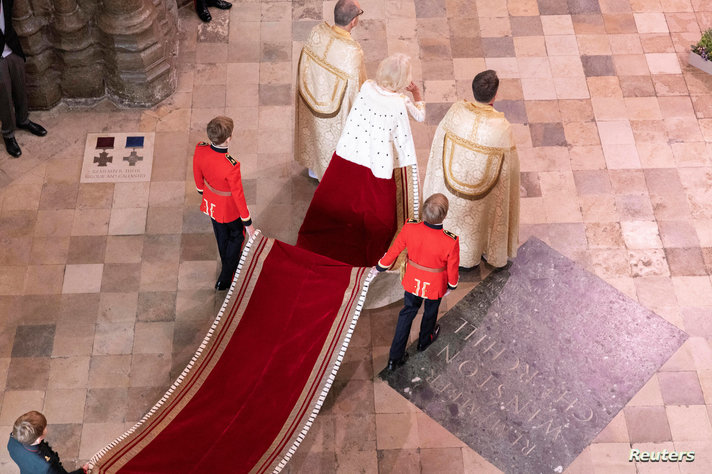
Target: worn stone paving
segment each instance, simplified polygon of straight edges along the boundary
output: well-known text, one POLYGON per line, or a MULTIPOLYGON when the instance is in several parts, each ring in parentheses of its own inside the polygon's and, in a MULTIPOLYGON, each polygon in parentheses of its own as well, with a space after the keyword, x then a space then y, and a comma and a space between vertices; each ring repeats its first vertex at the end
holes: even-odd
MULTIPOLYGON (((138 420, 167 387, 198 345, 221 303, 212 289, 218 266, 209 220, 199 213, 190 167, 194 144, 204 138, 205 123, 218 113, 233 116, 237 126, 231 151, 241 159, 246 193, 257 226, 269 235, 292 243, 315 186, 292 160, 293 87, 298 52, 311 27, 323 19, 332 20, 333 1, 300 0, 294 2, 242 1, 226 12, 213 11, 214 24, 203 26, 189 8, 182 8, 177 92, 150 110, 120 109, 105 101, 81 110, 63 106, 31 116, 50 130, 45 139, 18 132, 23 157, 13 160, 0 151, 0 432, 8 433, 16 416, 30 409, 44 410, 51 424, 49 438, 69 467, 82 462, 138 420), (152 180, 144 183, 79 183, 81 160, 87 132, 156 132, 152 180)), ((400 51, 412 55, 416 80, 422 84, 429 117, 412 127, 422 174, 435 127, 453 100, 469 98, 472 75, 486 68, 495 68, 503 79, 496 105, 513 121, 521 160, 522 188, 521 242, 534 235, 685 331, 691 337, 568 468, 567 472, 711 472, 712 468, 712 78, 687 65, 688 48, 712 22, 712 2, 702 0, 362 0, 364 15, 354 34, 364 48, 370 76, 384 56, 400 51), (696 450, 694 463, 659 464, 628 463, 630 447, 646 450, 696 450)), ((289 467, 288 472, 498 472, 492 465, 373 375, 383 368, 399 308, 397 304, 364 313, 326 405, 289 467)), ((481 275, 475 271, 441 306, 446 311, 476 284, 481 275)), ((5 450, 0 448, 0 472, 17 473, 5 450)))

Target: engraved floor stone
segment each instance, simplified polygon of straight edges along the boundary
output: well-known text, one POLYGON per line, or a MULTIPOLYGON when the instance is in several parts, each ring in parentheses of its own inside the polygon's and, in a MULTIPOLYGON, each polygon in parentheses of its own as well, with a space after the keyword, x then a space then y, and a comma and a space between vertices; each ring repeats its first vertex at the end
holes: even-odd
POLYGON ((135 182, 145 182, 150 181, 153 161, 153 151, 155 136, 154 132, 138 132, 134 133, 87 133, 80 183, 135 182))
POLYGON ((613 418, 687 338, 686 334, 534 237, 519 248, 519 253, 509 267, 494 272, 440 319, 440 337, 426 352, 418 353, 410 347, 411 358, 405 366, 393 372, 384 371, 379 375, 401 394, 504 472, 562 472, 613 418))

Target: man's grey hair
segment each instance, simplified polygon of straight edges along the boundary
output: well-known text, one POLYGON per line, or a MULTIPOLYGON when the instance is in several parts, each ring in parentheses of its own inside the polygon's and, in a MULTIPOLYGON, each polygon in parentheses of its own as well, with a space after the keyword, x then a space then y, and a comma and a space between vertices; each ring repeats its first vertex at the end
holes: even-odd
POLYGON ((36 411, 30 411, 20 416, 15 422, 13 426, 12 435, 19 442, 26 445, 30 445, 36 441, 39 437, 43 435, 47 425, 46 417, 41 413, 36 411))
POLYGON ((30 445, 35 442, 40 435, 36 431, 35 427, 28 421, 23 421, 13 426, 13 436, 16 440, 25 445, 30 445))
POLYGON ((336 25, 341 26, 346 26, 359 14, 360 10, 355 4, 353 0, 338 0, 334 8, 334 21, 336 25))

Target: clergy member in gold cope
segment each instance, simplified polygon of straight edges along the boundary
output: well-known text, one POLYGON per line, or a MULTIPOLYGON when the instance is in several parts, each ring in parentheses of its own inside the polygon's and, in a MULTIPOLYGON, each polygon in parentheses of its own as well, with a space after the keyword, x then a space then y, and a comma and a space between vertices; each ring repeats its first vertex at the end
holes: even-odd
POLYGON ((339 0, 334 7, 334 26, 323 23, 314 27, 301 52, 298 69, 295 127, 295 160, 309 169, 309 175, 320 180, 329 164, 350 109, 366 76, 363 52, 359 44, 351 38, 351 30, 358 25, 359 17, 363 13, 357 0, 339 0))
POLYGON ((472 85, 475 102, 461 101, 453 104, 437 128, 431 148, 423 190, 425 196, 442 192, 450 201, 450 210, 442 225, 460 237, 460 266, 473 267, 479 264, 482 256, 491 266, 500 267, 506 265, 508 257, 515 257, 518 246, 519 206, 519 161, 510 124, 503 114, 495 110, 492 105, 499 85, 499 80, 494 70, 488 70, 475 75, 472 85))

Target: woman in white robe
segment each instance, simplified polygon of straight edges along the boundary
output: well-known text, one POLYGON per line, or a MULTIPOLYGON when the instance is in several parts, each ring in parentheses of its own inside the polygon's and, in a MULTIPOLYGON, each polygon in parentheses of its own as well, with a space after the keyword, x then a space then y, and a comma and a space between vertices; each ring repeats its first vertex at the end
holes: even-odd
POLYGON ((402 54, 396 54, 383 60, 379 66, 375 81, 369 80, 364 83, 349 114, 333 157, 315 194, 299 233, 298 246, 356 266, 373 266, 387 249, 398 228, 396 215, 397 189, 394 172, 401 172, 404 167, 410 167, 414 176, 408 179, 415 197, 410 204, 417 207, 417 162, 408 115, 421 123, 425 118, 425 107, 419 88, 412 82, 410 58, 402 54), (405 91, 412 92, 414 101, 406 95, 405 91))

